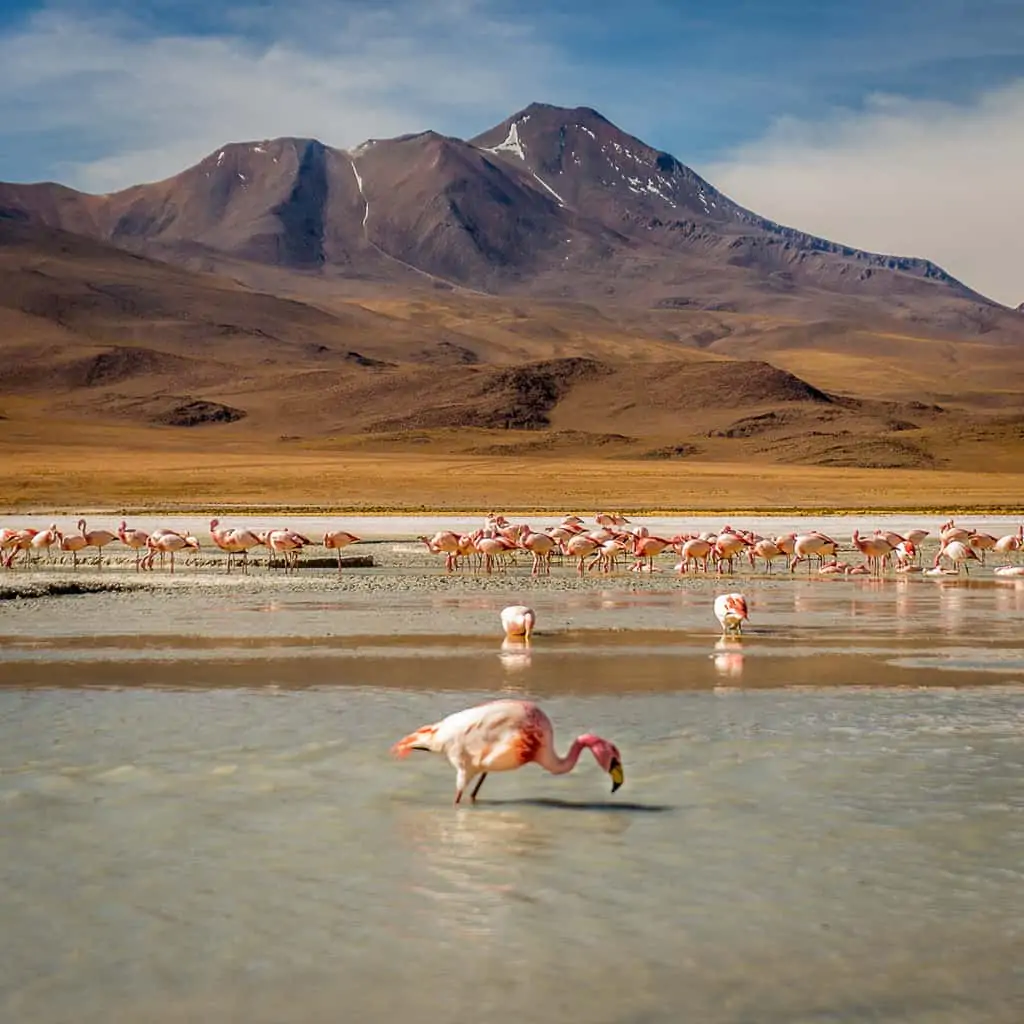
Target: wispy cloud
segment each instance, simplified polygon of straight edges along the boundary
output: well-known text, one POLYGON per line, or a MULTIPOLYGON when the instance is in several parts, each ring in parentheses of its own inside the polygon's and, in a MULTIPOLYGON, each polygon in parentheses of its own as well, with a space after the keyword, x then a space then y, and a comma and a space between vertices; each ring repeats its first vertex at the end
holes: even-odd
POLYGON ((726 159, 701 167, 701 172, 739 203, 778 221, 861 248, 930 258, 971 286, 1004 303, 1015 305, 1024 301, 1024 202, 1021 197, 1021 169, 1024 165, 1024 81, 984 93, 972 102, 958 105, 880 95, 872 96, 861 111, 840 110, 819 122, 780 119, 764 137, 739 148, 726 159))
POLYGON ((479 131, 488 126, 487 116, 506 116, 511 97, 525 103, 548 90, 558 92, 546 69, 564 65, 530 27, 500 18, 479 0, 411 0, 386 7, 297 2, 285 26, 265 42, 242 30, 193 35, 156 34, 126 15, 88 15, 75 10, 50 9, 34 16, 16 35, 6 37, 0 69, 0 118, 6 121, 7 142, 60 136, 67 150, 84 155, 56 166, 63 181, 88 190, 104 191, 169 175, 226 141, 289 135, 317 137, 336 145, 353 145, 372 135, 380 136, 431 127, 442 130, 473 112, 480 116, 479 131))

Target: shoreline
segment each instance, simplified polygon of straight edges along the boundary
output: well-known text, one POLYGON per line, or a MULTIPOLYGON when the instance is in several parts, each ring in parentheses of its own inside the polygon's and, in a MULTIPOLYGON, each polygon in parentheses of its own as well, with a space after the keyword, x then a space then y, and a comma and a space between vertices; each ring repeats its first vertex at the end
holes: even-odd
MULTIPOLYGON (((441 507, 414 505, 342 505, 278 503, 199 504, 193 505, 165 503, 149 505, 115 505, 72 508, 68 506, 0 506, 0 516, 174 516, 213 517, 227 515, 292 515, 327 518, 340 516, 394 518, 431 516, 444 517, 485 516, 491 511, 509 516, 534 517, 570 514, 569 505, 533 506, 496 505, 491 508, 472 506, 441 507)), ((906 516, 1024 516, 1024 503, 1012 505, 978 504, 872 506, 868 505, 852 507, 808 505, 774 506, 725 506, 714 508, 609 507, 601 510, 637 518, 704 518, 720 516, 740 517, 779 518, 790 516, 811 517, 906 516)))

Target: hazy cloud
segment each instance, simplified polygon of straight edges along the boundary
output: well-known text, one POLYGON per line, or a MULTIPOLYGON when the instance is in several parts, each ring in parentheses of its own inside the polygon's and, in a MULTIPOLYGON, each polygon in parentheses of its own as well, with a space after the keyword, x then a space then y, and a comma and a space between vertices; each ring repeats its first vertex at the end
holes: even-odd
POLYGON ((738 202, 771 219, 871 251, 927 257, 982 293, 1012 306, 1024 301, 1024 193, 1021 185, 1024 162, 1024 78, 1007 87, 985 93, 967 106, 884 96, 873 96, 861 111, 840 111, 819 122, 780 119, 766 136, 740 148, 724 160, 701 168, 701 173, 738 202))
POLYGON ((150 35, 128 16, 90 15, 65 8, 38 13, 18 34, 5 37, 0 66, 0 113, 8 141, 60 135, 64 150, 83 154, 82 160, 58 165, 62 181, 87 190, 105 191, 172 174, 225 142, 288 135, 317 137, 330 144, 350 147, 368 138, 431 128, 441 129, 477 110, 482 131, 497 110, 501 117, 550 88, 545 68, 562 65, 529 27, 496 17, 482 0, 411 0, 387 7, 297 2, 282 30, 264 44, 242 34, 150 35), (527 82, 531 95, 516 93, 527 82))

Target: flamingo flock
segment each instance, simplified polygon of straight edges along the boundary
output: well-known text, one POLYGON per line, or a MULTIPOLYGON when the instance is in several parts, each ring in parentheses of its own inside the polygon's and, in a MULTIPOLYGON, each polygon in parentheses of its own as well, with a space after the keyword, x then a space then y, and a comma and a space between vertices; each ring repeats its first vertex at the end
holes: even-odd
MULTIPOLYGON (((80 555, 95 547, 97 569, 103 569, 103 549, 116 541, 135 553, 134 567, 137 572, 154 570, 158 556, 161 568, 168 566, 171 573, 175 573, 176 555, 182 553, 195 558, 201 550, 201 543, 195 535, 168 528, 157 528, 150 531, 131 527, 123 519, 116 531, 87 528, 87 521, 83 518, 77 522, 77 532, 63 532, 54 522, 44 529, 0 527, 0 563, 7 569, 12 569, 19 554, 25 554, 20 564, 37 566, 44 556, 48 562, 54 560, 53 550, 72 555, 72 568, 78 570, 80 555)), ((250 552, 256 548, 266 548, 268 569, 280 564, 287 571, 294 570, 303 551, 314 543, 307 536, 286 527, 258 531, 242 527, 224 528, 216 517, 209 522, 209 534, 213 546, 226 554, 225 564, 228 574, 237 565, 242 573, 248 573, 250 552)), ((342 568, 342 550, 362 539, 348 531, 335 528, 324 533, 322 546, 337 553, 339 573, 342 568)))
MULTIPOLYGON (((679 574, 735 574, 738 563, 747 562, 753 571, 773 572, 778 561, 791 573, 803 563, 809 576, 815 569, 820 575, 875 576, 886 573, 940 575, 970 571, 970 561, 985 564, 987 552, 1015 560, 1024 549, 1024 525, 1001 538, 948 521, 937 530, 938 551, 931 567, 924 567, 921 550, 932 531, 912 528, 903 534, 879 528, 866 535, 855 529, 848 545, 820 530, 795 531, 767 537, 726 523, 718 532, 676 533, 669 537, 652 536, 647 526, 631 524, 626 517, 611 513, 598 513, 591 528, 577 515, 565 515, 559 523, 537 529, 527 522, 513 523, 504 515, 491 513, 480 528, 465 534, 445 529, 419 539, 431 554, 443 555, 445 573, 469 570, 490 574, 518 566, 517 554, 529 555, 531 576, 550 575, 553 561, 572 564, 580 577, 590 572, 610 573, 621 567, 640 574, 665 571, 655 560, 664 553, 675 557, 673 571, 679 574), (864 559, 856 564, 839 556, 848 554, 864 559)), ((1007 565, 993 571, 1006 576, 1014 566, 1007 565)))
MULTIPOLYGON (((504 514, 489 513, 480 527, 467 533, 446 528, 418 538, 430 554, 442 556, 444 572, 502 573, 520 567, 526 559, 532 577, 550 576, 553 565, 572 566, 579 577, 623 571, 648 574, 670 571, 680 576, 735 574, 746 566, 751 572, 804 571, 825 576, 933 575, 970 574, 972 566, 992 566, 993 575, 1014 576, 1024 550, 1024 525, 1002 537, 948 520, 935 531, 914 528, 903 533, 879 528, 865 534, 855 528, 848 542, 816 529, 782 532, 769 536, 727 523, 719 530, 677 531, 666 537, 652 534, 649 528, 617 513, 600 512, 590 525, 577 515, 568 513, 555 523, 537 528, 529 522, 514 523, 504 514), (922 555, 926 542, 938 544, 933 562, 927 566, 922 555)), ((98 570, 110 561, 108 546, 116 543, 135 552, 135 571, 152 571, 158 563, 174 572, 176 554, 195 562, 202 547, 196 534, 165 528, 148 531, 121 522, 117 529, 91 528, 83 517, 72 532, 52 523, 47 528, 0 528, 0 563, 6 568, 71 557, 72 568, 78 569, 80 559, 94 549, 98 570)), ((307 535, 287 527, 264 529, 222 525, 217 518, 209 520, 210 544, 224 554, 225 571, 248 573, 251 556, 258 550, 265 554, 267 568, 296 569, 304 552, 315 544, 307 535)), ((362 539, 346 529, 327 529, 319 544, 336 554, 340 572, 344 550, 362 539)))

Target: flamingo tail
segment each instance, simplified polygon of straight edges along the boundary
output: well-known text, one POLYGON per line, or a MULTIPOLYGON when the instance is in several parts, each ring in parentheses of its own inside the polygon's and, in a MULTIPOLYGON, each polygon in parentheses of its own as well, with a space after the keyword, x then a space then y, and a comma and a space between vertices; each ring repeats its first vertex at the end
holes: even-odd
POLYGON ((433 752, 435 748, 434 742, 436 726, 425 726, 402 738, 392 748, 392 754, 399 758, 406 758, 413 750, 420 750, 433 752))

